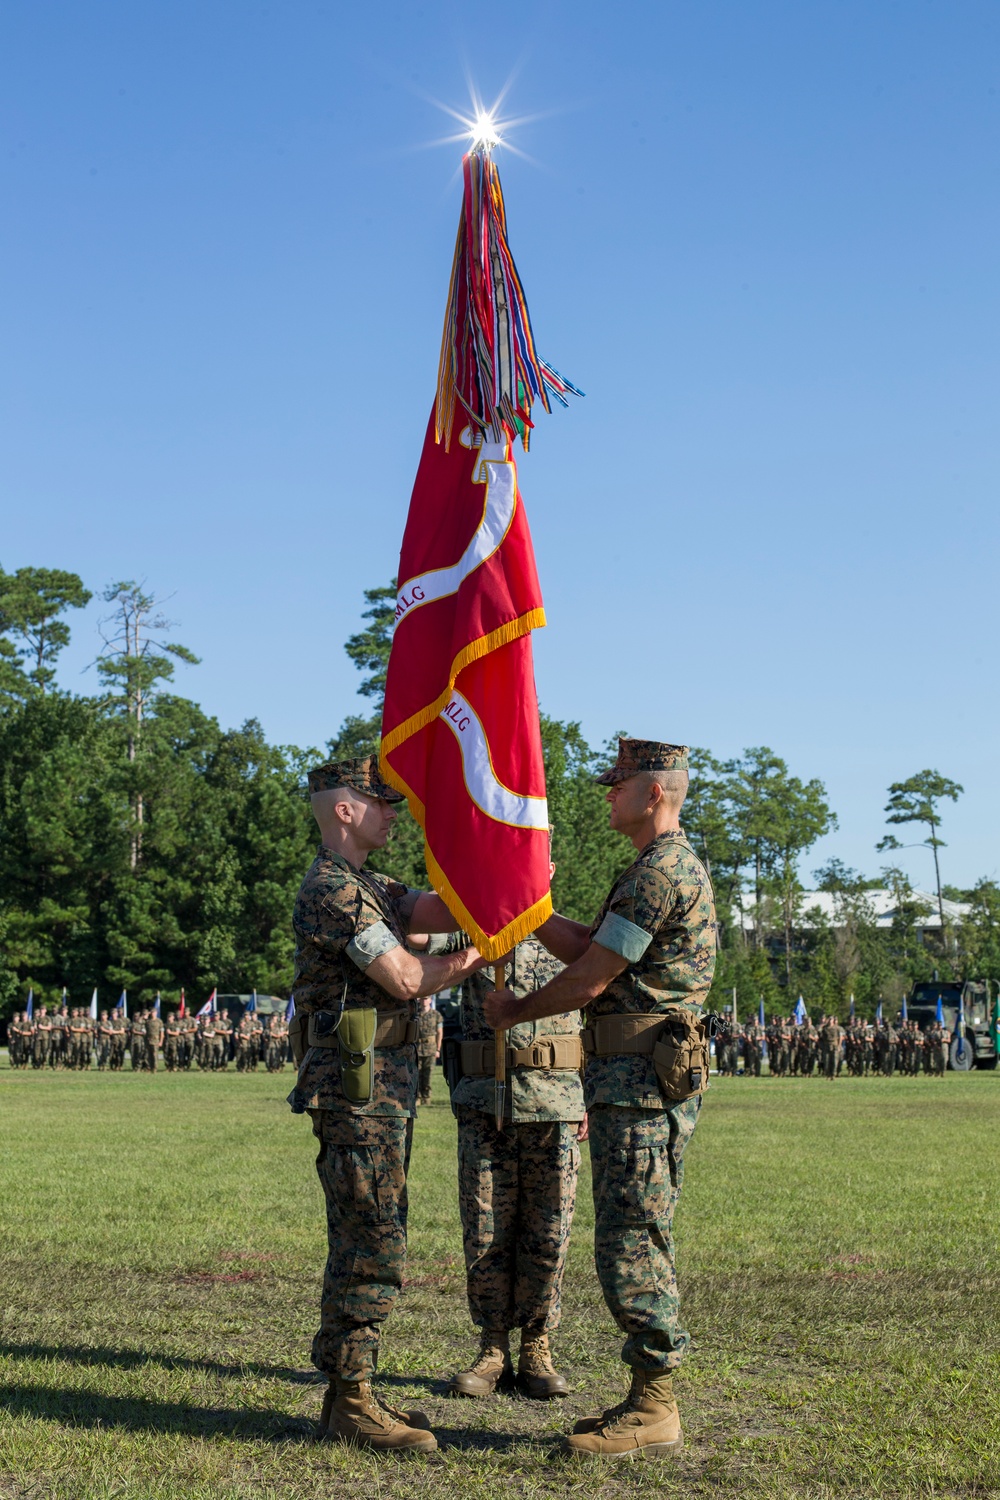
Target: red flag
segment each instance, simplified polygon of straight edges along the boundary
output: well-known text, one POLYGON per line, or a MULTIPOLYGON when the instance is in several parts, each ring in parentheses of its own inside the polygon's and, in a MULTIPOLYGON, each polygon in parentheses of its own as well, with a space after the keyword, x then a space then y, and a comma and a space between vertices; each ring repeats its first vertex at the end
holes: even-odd
POLYGON ((487 152, 472 152, 465 160, 465 202, 453 272, 436 404, 426 434, 401 549, 395 626, 383 712, 381 762, 385 778, 405 795, 424 832, 426 865, 437 890, 486 958, 497 960, 550 915, 548 812, 529 631, 545 623, 540 587, 512 451, 513 437, 529 430, 532 399, 574 390, 536 356, 519 279, 506 240, 506 222, 498 175, 487 152))
POLYGON ((180 994, 179 1010, 178 1014, 180 1018, 184 1018, 186 1015, 186 1009, 185 992, 182 987, 180 994))

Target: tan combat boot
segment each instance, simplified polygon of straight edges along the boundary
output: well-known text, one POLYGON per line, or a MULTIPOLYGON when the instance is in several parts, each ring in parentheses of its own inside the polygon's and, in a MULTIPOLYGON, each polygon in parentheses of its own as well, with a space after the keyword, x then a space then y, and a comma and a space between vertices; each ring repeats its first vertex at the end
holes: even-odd
MULTIPOLYGON (((382 1409, 409 1427, 426 1431, 431 1431, 431 1424, 426 1414, 418 1410, 401 1410, 394 1407, 382 1397, 375 1397, 382 1409)), ((332 1379, 327 1387, 318 1424, 317 1439, 320 1440, 326 1437, 332 1408, 337 1394, 337 1379, 332 1379)))
POLYGON ((673 1396, 670 1372, 655 1373, 634 1369, 631 1388, 625 1401, 597 1417, 586 1417, 577 1423, 573 1433, 565 1439, 568 1452, 592 1456, 631 1457, 639 1455, 659 1455, 679 1452, 683 1444, 678 1408, 673 1396))
POLYGON ((376 1397, 368 1380, 352 1381, 338 1379, 330 1382, 323 1405, 318 1436, 322 1440, 351 1443, 383 1451, 410 1451, 428 1453, 437 1450, 437 1442, 423 1413, 402 1413, 376 1397))
POLYGON ((525 1329, 522 1333, 518 1365, 518 1382, 524 1392, 531 1398, 541 1400, 567 1396, 569 1388, 565 1377, 557 1372, 552 1362, 547 1334, 543 1332, 529 1332, 525 1329))
POLYGON ((471 1367, 454 1375, 449 1385, 449 1395, 482 1398, 493 1394, 500 1384, 510 1384, 514 1378, 509 1346, 509 1333, 504 1330, 483 1330, 479 1353, 471 1367))

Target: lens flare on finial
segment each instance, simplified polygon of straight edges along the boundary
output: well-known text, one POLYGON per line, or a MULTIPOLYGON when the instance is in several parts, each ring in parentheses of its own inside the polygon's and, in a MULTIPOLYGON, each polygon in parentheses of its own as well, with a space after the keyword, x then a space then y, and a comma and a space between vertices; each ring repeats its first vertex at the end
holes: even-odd
POLYGON ((498 126, 492 114, 480 109, 472 123, 470 132, 472 149, 490 151, 501 142, 498 126))

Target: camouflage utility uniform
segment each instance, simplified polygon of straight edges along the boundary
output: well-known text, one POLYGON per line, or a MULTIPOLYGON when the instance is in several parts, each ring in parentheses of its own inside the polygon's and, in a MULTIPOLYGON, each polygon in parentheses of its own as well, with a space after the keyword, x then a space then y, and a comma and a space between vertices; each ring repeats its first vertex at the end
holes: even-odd
MULTIPOLYGON (((621 1355, 627 1364, 646 1371, 666 1371, 680 1364, 690 1340, 680 1323, 671 1223, 682 1184, 684 1151, 696 1125, 701 1097, 670 1105, 663 1100, 651 1055, 613 1054, 587 1057, 585 1088, 589 1115, 595 1213, 595 1259, 605 1301, 627 1338, 621 1355)), ((716 923, 714 899, 708 874, 681 830, 657 835, 618 880, 591 929, 591 939, 630 960, 628 966, 586 1009, 588 1028, 604 1016, 632 1013, 665 1015, 678 1006, 698 1014, 711 985, 716 959, 716 923)))
MULTIPOLYGON (((372 1098, 367 1104, 353 1104, 344 1096, 337 1045, 308 1045, 288 1101, 294 1113, 309 1112, 320 1148, 316 1166, 327 1204, 328 1254, 322 1294, 321 1323, 311 1348, 315 1366, 333 1380, 366 1381, 376 1369, 380 1331, 401 1288, 405 1259, 407 1215, 407 1172, 416 1104, 417 1070, 413 1041, 374 1051, 372 1098)), ((335 851, 322 846, 298 893, 293 915, 296 949, 294 989, 297 1019, 307 1027, 307 1039, 336 1042, 331 1028, 321 1040, 309 1019, 320 1014, 334 1023, 341 1008, 377 1008, 413 1023, 413 1006, 389 997, 365 972, 375 958, 406 941, 399 906, 407 887, 366 870, 358 870, 335 851)))
POLYGON ((266 1065, 268 1072, 282 1071, 286 1059, 288 1040, 288 1029, 281 1015, 272 1015, 267 1034, 266 1065))
POLYGON ((174 1071, 178 1069, 180 1062, 180 1050, 182 1034, 182 1023, 175 1013, 171 1013, 167 1020, 164 1031, 163 1048, 164 1063, 167 1071, 174 1071))
POLYGON ((419 1103, 425 1104, 430 1102, 433 1068, 439 1052, 443 1027, 442 1019, 435 1007, 418 1010, 416 1019, 417 1027, 418 1089, 419 1103))
POLYGON ((161 1018, 152 1011, 147 1017, 145 1025, 145 1065, 148 1070, 155 1073, 157 1069, 158 1057, 163 1035, 163 1024, 161 1018))
MULTIPOLYGON (((578 1126, 584 1114, 579 1012, 516 1025, 507 1032, 508 1059, 504 1130, 498 1132, 495 1125, 494 1034, 483 1017, 483 998, 494 987, 490 972, 481 971, 463 982, 461 1003, 462 1073, 451 1096, 458 1123, 459 1191, 470 1315, 480 1330, 505 1333, 519 1327, 528 1335, 553 1332, 559 1324, 561 1288, 576 1197, 579 1162, 578 1126)), ((531 937, 516 946, 513 967, 507 966, 506 987, 522 1000, 555 977, 564 966, 531 937)))

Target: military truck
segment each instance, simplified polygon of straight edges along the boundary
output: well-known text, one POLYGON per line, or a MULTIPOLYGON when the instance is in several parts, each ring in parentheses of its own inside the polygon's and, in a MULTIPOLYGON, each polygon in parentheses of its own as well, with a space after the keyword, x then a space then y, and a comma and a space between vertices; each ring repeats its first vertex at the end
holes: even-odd
POLYGON ((974 1067, 997 1068, 997 1053, 992 1031, 990 986, 988 981, 945 982, 934 980, 915 984, 907 1002, 907 1017, 916 1021, 923 1032, 935 1022, 940 998, 944 1024, 952 1035, 949 1053, 949 1067, 958 1071, 968 1071, 974 1067), (960 1004, 964 1014, 964 1046, 960 1047, 957 1033, 960 1004))

